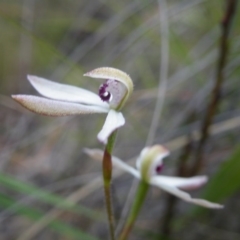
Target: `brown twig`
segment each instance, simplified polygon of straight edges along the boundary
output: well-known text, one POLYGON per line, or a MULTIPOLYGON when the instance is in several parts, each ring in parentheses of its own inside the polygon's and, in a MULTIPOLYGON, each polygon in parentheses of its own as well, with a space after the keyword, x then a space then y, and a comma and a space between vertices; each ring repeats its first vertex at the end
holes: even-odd
POLYGON ((201 131, 201 137, 196 152, 196 158, 194 163, 189 174, 193 175, 197 174, 200 170, 203 164, 203 155, 205 144, 208 138, 209 134, 210 125, 212 124, 213 118, 215 114, 220 101, 221 100, 220 96, 223 80, 224 82, 224 69, 226 65, 228 53, 229 52, 228 39, 231 25, 237 5, 237 0, 226 0, 226 9, 221 25, 222 32, 220 40, 219 52, 219 56, 216 73, 216 78, 214 86, 212 92, 210 101, 206 111, 206 114, 202 124, 201 131))
MULTIPOLYGON (((196 152, 196 157, 195 161, 193 165, 190 169, 187 167, 186 162, 191 154, 192 151, 191 138, 188 143, 183 150, 181 157, 179 159, 179 163, 177 169, 177 176, 183 176, 194 175, 199 172, 203 163, 203 152, 205 144, 208 138, 209 134, 210 127, 220 101, 220 96, 223 80, 224 82, 224 69, 226 65, 227 58, 228 52, 228 39, 232 20, 234 16, 235 11, 237 4, 237 0, 226 0, 226 10, 225 14, 221 23, 222 33, 220 40, 219 53, 219 58, 217 66, 216 75, 216 80, 212 92, 211 98, 209 104, 207 108, 205 117, 202 124, 200 140, 196 152)), ((174 210, 177 203, 177 199, 173 196, 169 195, 167 198, 165 212, 163 217, 162 226, 162 232, 165 237, 169 237, 171 233, 171 223, 174 216, 174 210)))

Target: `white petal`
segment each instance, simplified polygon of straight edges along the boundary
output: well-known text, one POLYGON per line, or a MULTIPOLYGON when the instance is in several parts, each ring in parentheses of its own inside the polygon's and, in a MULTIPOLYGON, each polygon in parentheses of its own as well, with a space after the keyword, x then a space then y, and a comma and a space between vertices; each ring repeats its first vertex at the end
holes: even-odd
POLYGON ((223 205, 217 204, 218 203, 213 203, 203 199, 197 199, 193 198, 187 193, 178 189, 175 187, 168 185, 162 184, 157 186, 161 187, 160 188, 175 196, 180 198, 185 201, 188 202, 198 205, 208 208, 212 208, 219 209, 223 208, 223 205))
POLYGON ((111 133, 118 128, 124 125, 125 124, 125 120, 121 112, 118 112, 112 109, 111 109, 108 114, 103 127, 101 131, 99 132, 98 137, 99 141, 103 142, 105 145, 107 142, 107 140, 111 133))
POLYGON ((42 78, 36 76, 32 76, 28 75, 28 79, 34 88, 42 95, 49 98, 53 99, 66 101, 71 102, 77 102, 91 105, 102 106, 107 108, 108 104, 107 103, 102 101, 98 95, 92 92, 85 89, 80 88, 73 86, 58 83, 42 78))
POLYGON ((100 113, 107 112, 107 110, 98 106, 88 106, 76 103, 64 102, 34 96, 26 95, 12 95, 12 98, 25 107, 29 110, 34 112, 40 114, 51 116, 61 116, 72 115, 81 114, 100 113))
POLYGON ((156 184, 154 185, 161 184, 165 184, 170 186, 177 187, 182 189, 189 190, 198 188, 207 182, 208 179, 207 176, 198 176, 186 178, 178 177, 157 176, 156 176, 153 176, 151 179, 151 183, 156 184))
MULTIPOLYGON (((120 168, 122 170, 127 172, 131 174, 137 178, 139 179, 140 177, 140 173, 135 169, 124 162, 118 158, 114 156, 112 156, 112 160, 113 166, 120 168)), ((95 160, 100 161, 102 161, 103 155, 104 152, 102 150, 98 149, 91 149, 85 148, 84 151, 86 154, 95 160)))

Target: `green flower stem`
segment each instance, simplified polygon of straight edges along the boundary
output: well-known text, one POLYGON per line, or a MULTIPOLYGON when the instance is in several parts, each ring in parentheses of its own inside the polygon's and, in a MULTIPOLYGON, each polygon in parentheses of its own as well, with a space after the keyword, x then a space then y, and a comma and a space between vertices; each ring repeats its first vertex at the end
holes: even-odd
POLYGON ((113 240, 115 239, 114 230, 114 219, 112 207, 111 194, 111 188, 112 168, 112 152, 114 145, 115 140, 116 138, 117 130, 116 130, 109 136, 107 144, 104 152, 102 164, 103 172, 104 191, 105 195, 106 206, 109 224, 109 228, 111 240, 113 240))
POLYGON ((128 217, 127 221, 119 238, 119 240, 126 240, 131 230, 139 213, 146 196, 149 186, 150 185, 146 182, 142 180, 141 181, 139 184, 136 195, 135 202, 134 202, 130 213, 128 217))

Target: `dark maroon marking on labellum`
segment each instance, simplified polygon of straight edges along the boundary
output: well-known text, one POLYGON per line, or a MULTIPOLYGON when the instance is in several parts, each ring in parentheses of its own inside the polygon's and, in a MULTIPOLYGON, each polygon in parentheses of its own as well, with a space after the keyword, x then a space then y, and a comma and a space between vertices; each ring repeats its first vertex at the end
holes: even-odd
POLYGON ((163 166, 164 165, 160 165, 155 168, 157 169, 155 169, 157 174, 160 174, 161 170, 162 172, 163 166))
POLYGON ((111 93, 107 91, 106 92, 106 88, 110 85, 109 84, 105 82, 106 83, 102 83, 104 84, 100 85, 99 91, 99 95, 103 102, 104 101, 109 101, 111 97, 111 93))

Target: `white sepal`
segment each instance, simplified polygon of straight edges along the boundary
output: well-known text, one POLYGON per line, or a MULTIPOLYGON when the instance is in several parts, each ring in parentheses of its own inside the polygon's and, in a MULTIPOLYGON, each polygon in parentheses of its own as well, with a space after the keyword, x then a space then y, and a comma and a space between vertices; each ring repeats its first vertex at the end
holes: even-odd
POLYGON ((77 102, 86 104, 90 105, 101 106, 107 108, 108 108, 108 104, 107 103, 102 101, 98 95, 88 90, 69 85, 57 83, 40 77, 29 75, 28 74, 28 79, 32 85, 40 94, 44 96, 52 99, 65 101, 70 102, 77 102))
MULTIPOLYGON (((140 175, 138 171, 134 168, 130 166, 118 158, 114 156, 112 156, 112 161, 113 165, 121 169, 122 170, 127 172, 131 174, 137 178, 140 179, 140 175)), ((94 149, 84 148, 84 153, 85 153, 90 157, 95 160, 100 161, 102 161, 104 152, 102 150, 98 149, 94 149)))
POLYGON ((99 106, 89 106, 76 103, 65 102, 54 100, 44 98, 35 96, 27 95, 12 95, 12 98, 29 110, 36 113, 49 116, 63 116, 81 114, 100 113, 104 113, 108 111, 108 110, 99 106))
POLYGON ((131 174, 137 178, 140 179, 141 177, 139 171, 136 170, 136 169, 129 165, 124 162, 118 158, 114 156, 113 155, 112 159, 114 166, 115 166, 131 174))
POLYGON ((152 176, 151 181, 151 183, 155 185, 160 184, 164 184, 175 187, 180 188, 186 190, 190 190, 198 188, 205 184, 208 180, 207 176, 196 176, 187 178, 179 177, 158 176, 152 176))
POLYGON ((191 197, 190 194, 187 193, 183 191, 178 189, 178 188, 168 185, 162 184, 158 185, 157 186, 169 193, 187 202, 188 202, 204 207, 208 208, 219 209, 223 208, 223 205, 217 204, 218 203, 213 203, 203 199, 196 199, 191 197))

